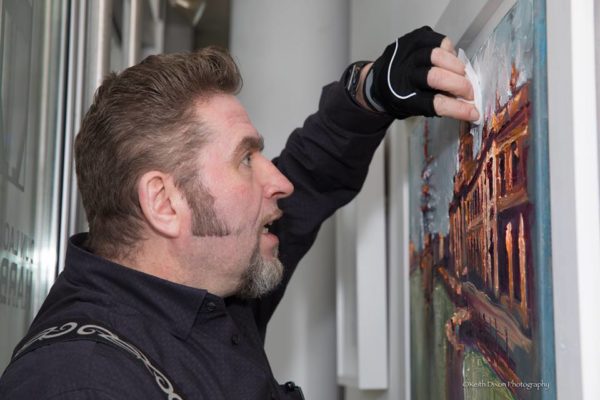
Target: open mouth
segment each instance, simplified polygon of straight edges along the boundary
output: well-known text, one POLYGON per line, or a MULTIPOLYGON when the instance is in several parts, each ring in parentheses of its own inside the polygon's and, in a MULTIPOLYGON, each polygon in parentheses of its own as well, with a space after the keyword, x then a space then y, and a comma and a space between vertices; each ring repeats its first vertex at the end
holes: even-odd
POLYGON ((262 233, 265 234, 269 233, 269 230, 273 222, 272 221, 268 223, 263 226, 262 233))
POLYGON ((275 221, 282 217, 283 214, 281 210, 277 209, 276 211, 264 220, 264 223, 261 232, 262 234, 266 234, 270 233, 272 225, 275 221))

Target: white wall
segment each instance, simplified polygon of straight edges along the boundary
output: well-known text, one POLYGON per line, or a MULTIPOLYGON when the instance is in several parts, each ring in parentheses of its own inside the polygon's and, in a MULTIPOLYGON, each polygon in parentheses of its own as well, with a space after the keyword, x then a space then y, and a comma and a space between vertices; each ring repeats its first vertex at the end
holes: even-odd
MULTIPOLYGON (((363 391, 353 388, 345 388, 345 400, 397 400, 410 398, 409 383, 404 380, 404 374, 409 365, 409 354, 405 353, 408 337, 405 332, 408 320, 408 282, 406 234, 402 229, 401 218, 407 216, 406 211, 407 201, 405 184, 399 180, 405 175, 402 169, 407 167, 406 162, 407 131, 404 121, 393 125, 388 134, 388 182, 394 182, 389 185, 388 203, 392 208, 388 210, 388 221, 393 222, 388 227, 388 231, 390 247, 388 253, 388 288, 389 386, 387 391, 363 391)), ((384 48, 399 36, 424 25, 434 26, 450 0, 379 0, 367 2, 358 0, 351 0, 350 47, 350 60, 375 59, 382 53, 384 48)))
MULTIPOLYGON (((246 108, 255 126, 266 139, 265 155, 272 157, 278 154, 292 129, 302 124, 305 117, 316 110, 322 86, 339 78, 348 62, 348 24, 349 16, 347 0, 308 0, 299 2, 294 0, 232 0, 231 51, 239 63, 244 81, 244 87, 239 97, 246 108)), ((307 399, 335 399, 337 395, 335 356, 335 306, 334 245, 332 224, 328 222, 323 227, 315 245, 299 266, 290 286, 269 327, 266 342, 266 349, 276 378, 281 382, 293 380, 302 387, 307 399)))
POLYGON ((600 327, 600 314, 598 310, 600 278, 600 198, 598 166, 598 122, 596 112, 595 58, 594 52, 599 50, 595 40, 594 9, 599 3, 592 0, 547 0, 548 44, 548 98, 552 238, 553 284, 557 389, 557 398, 599 399, 600 395, 598 380, 600 373, 600 343, 596 337, 600 327))
POLYGON ((373 0, 369 1, 351 0, 350 51, 350 59, 375 59, 381 54, 386 46, 400 36, 424 25, 434 26, 449 2, 449 0, 373 0))

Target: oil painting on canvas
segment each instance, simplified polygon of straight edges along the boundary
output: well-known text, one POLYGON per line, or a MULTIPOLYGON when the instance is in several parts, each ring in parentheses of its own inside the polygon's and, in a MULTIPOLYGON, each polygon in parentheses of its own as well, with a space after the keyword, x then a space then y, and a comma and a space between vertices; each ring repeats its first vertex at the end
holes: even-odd
POLYGON ((551 288, 548 251, 550 233, 547 176, 547 128, 545 124, 545 84, 543 22, 537 13, 539 4, 534 0, 520 0, 514 5, 470 58, 474 68, 480 78, 484 121, 479 126, 437 118, 418 121, 410 137, 410 244, 411 398, 417 399, 550 399, 555 397, 551 288))

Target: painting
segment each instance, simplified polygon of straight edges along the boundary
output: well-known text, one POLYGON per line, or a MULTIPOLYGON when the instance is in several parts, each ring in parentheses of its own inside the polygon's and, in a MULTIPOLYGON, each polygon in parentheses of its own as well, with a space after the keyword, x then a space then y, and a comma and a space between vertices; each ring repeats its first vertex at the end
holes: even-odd
POLYGON ((475 125, 437 118, 417 121, 409 139, 410 245, 410 304, 411 398, 417 399, 555 399, 554 347, 550 258, 550 241, 546 107, 545 36, 542 1, 520 0, 509 10, 477 49, 472 49, 471 62, 480 79, 482 99, 483 124, 475 125))

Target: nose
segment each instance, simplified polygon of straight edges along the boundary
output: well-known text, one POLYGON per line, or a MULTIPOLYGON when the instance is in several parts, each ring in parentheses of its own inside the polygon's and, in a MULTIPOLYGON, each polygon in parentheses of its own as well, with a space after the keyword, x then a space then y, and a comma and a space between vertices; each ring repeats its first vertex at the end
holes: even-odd
POLYGON ((277 200, 290 196, 293 193, 294 189, 293 185, 279 170, 269 159, 263 157, 263 163, 261 163, 263 167, 262 177, 264 192, 266 198, 273 198, 277 200))

